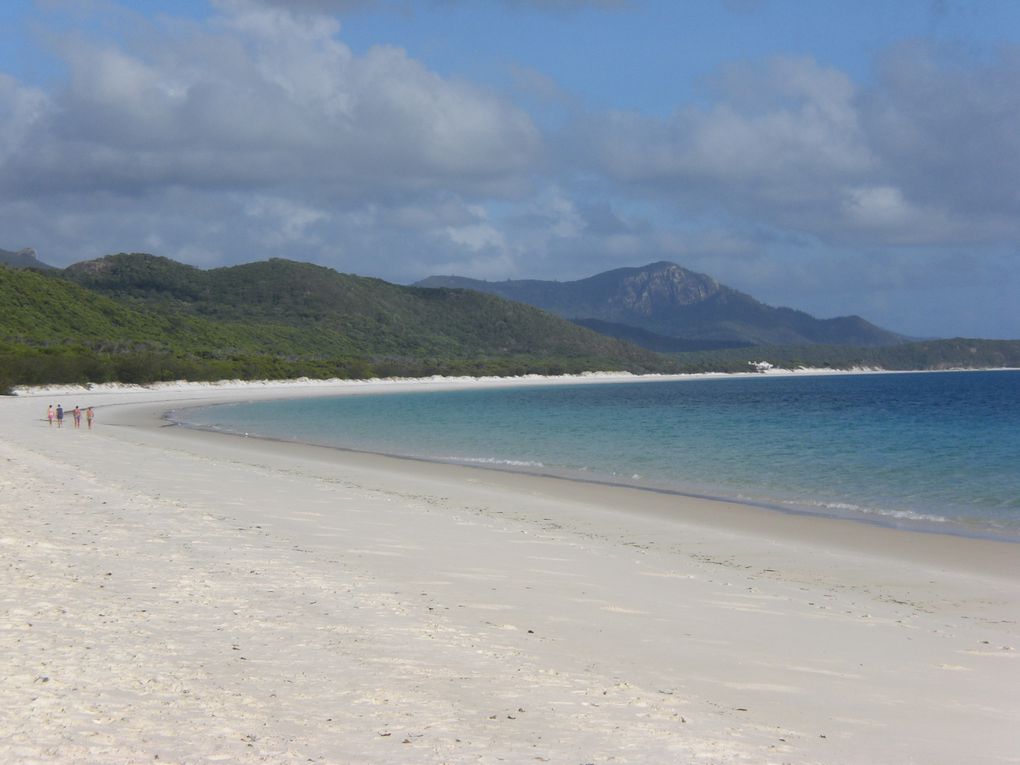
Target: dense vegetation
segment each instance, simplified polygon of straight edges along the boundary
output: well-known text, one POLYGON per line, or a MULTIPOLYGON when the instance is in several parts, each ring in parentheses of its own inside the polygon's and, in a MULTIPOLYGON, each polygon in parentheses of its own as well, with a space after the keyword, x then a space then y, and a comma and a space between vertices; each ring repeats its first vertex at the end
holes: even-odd
POLYGON ((674 364, 663 357, 588 330, 528 306, 477 293, 401 287, 378 280, 346 275, 318 266, 279 260, 205 271, 154 256, 122 254, 80 264, 55 274, 0 268, 0 386, 54 382, 144 382, 169 379, 413 376, 440 374, 484 374, 565 373, 599 369, 668 372, 674 364))

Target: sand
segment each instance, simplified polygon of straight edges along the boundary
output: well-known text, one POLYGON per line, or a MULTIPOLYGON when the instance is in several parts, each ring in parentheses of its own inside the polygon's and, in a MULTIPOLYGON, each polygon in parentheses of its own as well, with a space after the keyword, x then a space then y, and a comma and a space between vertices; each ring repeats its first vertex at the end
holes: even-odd
POLYGON ((163 426, 159 413, 190 402, 407 388, 310 384, 282 386, 189 386, 68 393, 34 392, 0 401, 0 763, 127 763, 1020 763, 1020 545, 909 532, 647 492, 232 437, 163 426), (48 427, 46 405, 97 406, 96 430, 48 427))

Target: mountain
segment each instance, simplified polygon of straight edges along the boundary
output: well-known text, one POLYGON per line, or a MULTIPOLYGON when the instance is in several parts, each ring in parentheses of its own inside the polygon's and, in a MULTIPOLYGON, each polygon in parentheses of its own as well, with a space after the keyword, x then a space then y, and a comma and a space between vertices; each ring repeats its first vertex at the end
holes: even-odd
POLYGON ((805 345, 810 344, 880 346, 904 342, 908 339, 878 327, 857 316, 817 319, 802 311, 768 306, 703 274, 695 273, 670 262, 658 262, 639 268, 621 268, 576 281, 565 282, 530 280, 482 281, 453 276, 432 276, 415 284, 420 287, 471 289, 530 304, 597 329, 601 326, 610 335, 627 338, 646 347, 660 349, 669 345, 668 338, 693 344, 683 350, 732 347, 742 345, 805 345), (633 328, 652 334, 652 338, 633 332, 633 328))
POLYGON ((493 374, 556 373, 598 370, 671 371, 676 364, 642 348, 602 335, 538 309, 482 293, 404 287, 308 264, 278 259, 207 271, 146 254, 120 254, 76 264, 62 271, 37 271, 0 266, 0 379, 0 384, 89 381, 147 382, 162 379, 414 376, 437 374, 493 374))
POLYGON ((459 289, 402 287, 309 264, 277 260, 206 271, 147 254, 119 254, 53 271, 0 266, 0 394, 17 385, 119 381, 133 383, 180 379, 198 380, 450 375, 509 375, 614 370, 641 372, 747 371, 763 360, 782 367, 921 369, 1020 367, 1020 341, 948 340, 868 348, 816 344, 800 346, 748 346, 704 351, 705 345, 632 327, 589 321, 595 327, 684 354, 665 357, 589 330, 545 311, 492 295, 459 289))
POLYGON ((16 252, 0 249, 0 264, 15 268, 31 268, 43 270, 55 268, 38 260, 34 249, 30 248, 25 248, 16 252))

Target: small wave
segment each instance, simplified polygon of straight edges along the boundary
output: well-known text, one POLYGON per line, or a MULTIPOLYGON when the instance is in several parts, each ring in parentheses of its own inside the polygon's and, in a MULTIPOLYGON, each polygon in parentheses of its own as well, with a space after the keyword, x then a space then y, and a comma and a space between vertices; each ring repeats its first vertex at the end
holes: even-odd
POLYGON ((804 508, 814 508, 842 513, 858 513, 868 515, 875 515, 902 520, 935 523, 948 523, 949 519, 943 516, 927 514, 906 510, 898 510, 868 507, 855 504, 842 502, 808 501, 788 501, 781 502, 785 505, 798 506, 804 508))
POLYGON ((463 463, 493 465, 500 465, 513 467, 536 468, 543 468, 545 464, 535 461, 503 459, 489 457, 483 458, 449 457, 448 461, 463 463))
POLYGON ((939 516, 917 513, 910 511, 876 510, 870 510, 866 509, 861 512, 870 512, 895 518, 940 523, 948 523, 949 519, 939 516))

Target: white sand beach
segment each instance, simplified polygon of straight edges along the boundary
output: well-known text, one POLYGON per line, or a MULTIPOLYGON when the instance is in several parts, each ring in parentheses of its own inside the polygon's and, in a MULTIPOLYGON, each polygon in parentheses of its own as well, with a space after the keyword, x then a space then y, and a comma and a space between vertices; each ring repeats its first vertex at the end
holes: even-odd
POLYGON ((414 384, 306 384, 27 392, 0 401, 0 763, 868 763, 1020 763, 1020 545, 904 531, 635 490, 234 437, 164 425, 161 412, 195 402, 406 389, 414 384), (49 403, 97 407, 95 430, 50 427, 44 416, 49 403))

